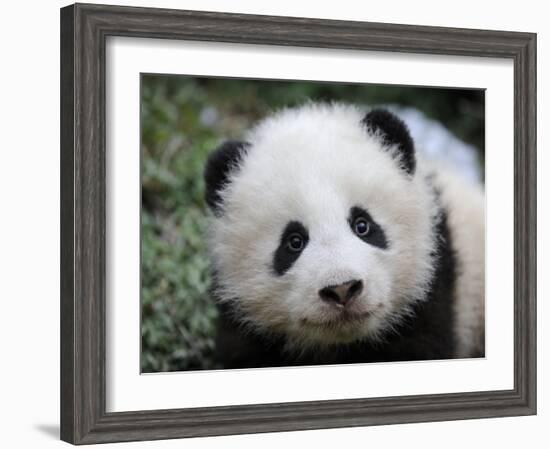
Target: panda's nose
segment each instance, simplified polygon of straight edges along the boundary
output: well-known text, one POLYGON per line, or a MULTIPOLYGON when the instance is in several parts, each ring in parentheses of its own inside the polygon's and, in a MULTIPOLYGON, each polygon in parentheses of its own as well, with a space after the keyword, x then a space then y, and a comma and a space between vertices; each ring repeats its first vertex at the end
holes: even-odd
POLYGON ((344 306, 359 296, 363 289, 363 282, 360 280, 352 280, 338 285, 325 287, 319 290, 319 297, 325 301, 338 304, 344 306))

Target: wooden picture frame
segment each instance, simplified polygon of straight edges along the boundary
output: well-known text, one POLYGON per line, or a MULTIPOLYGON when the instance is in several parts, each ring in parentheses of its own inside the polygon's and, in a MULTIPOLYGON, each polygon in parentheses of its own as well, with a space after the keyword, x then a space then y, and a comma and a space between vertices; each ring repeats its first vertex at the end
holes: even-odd
POLYGON ((61 9, 61 439, 74 444, 81 444, 325 428, 524 415, 536 414, 536 34, 526 33, 446 28, 173 10, 77 4, 61 9), (470 56, 513 59, 514 69, 514 388, 510 390, 344 400, 335 400, 108 413, 106 409, 105 335, 106 309, 106 257, 105 54, 106 36, 119 36, 292 46, 470 56))

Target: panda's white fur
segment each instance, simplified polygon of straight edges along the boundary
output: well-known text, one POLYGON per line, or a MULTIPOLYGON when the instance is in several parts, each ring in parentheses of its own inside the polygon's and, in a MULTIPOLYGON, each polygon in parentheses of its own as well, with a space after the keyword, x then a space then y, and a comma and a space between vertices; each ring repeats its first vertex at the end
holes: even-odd
POLYGON ((483 350, 484 270, 484 202, 482 190, 466 184, 449 170, 440 169, 416 151, 416 168, 413 174, 404 172, 402 158, 397 148, 385 148, 379 133, 367 133, 361 123, 366 110, 350 105, 313 103, 297 108, 282 110, 261 122, 246 135, 247 150, 232 170, 219 193, 224 212, 213 217, 210 232, 210 245, 216 278, 216 296, 221 303, 231 304, 244 328, 259 333, 285 336, 287 349, 320 348, 362 340, 379 341, 412 312, 414 304, 425 300, 433 278, 437 241, 434 229, 440 218, 441 204, 446 210, 459 266, 455 289, 455 332, 457 340, 456 356, 465 357, 483 350), (287 273, 279 277, 273 273, 273 255, 280 243, 281 233, 287 223, 293 220, 306 224, 311 238, 306 248, 287 273), (385 232, 388 242, 386 250, 366 244, 351 232, 346 217, 353 206, 365 207, 385 232), (364 286, 363 292, 352 304, 351 319, 341 319, 341 311, 319 299, 319 290, 325 286, 343 283, 351 279, 361 279, 364 286))
POLYGON ((470 183, 453 173, 452 168, 442 165, 436 167, 438 174, 434 181, 441 192, 442 205, 447 210, 449 227, 453 240, 459 263, 455 288, 455 300, 454 304, 455 316, 456 357, 464 358, 476 354, 484 353, 485 339, 485 197, 480 185, 470 183))

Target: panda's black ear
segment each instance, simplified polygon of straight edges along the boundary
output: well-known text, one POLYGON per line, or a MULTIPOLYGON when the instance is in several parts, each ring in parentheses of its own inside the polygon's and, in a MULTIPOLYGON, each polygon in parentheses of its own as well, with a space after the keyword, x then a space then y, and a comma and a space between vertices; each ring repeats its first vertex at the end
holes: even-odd
POLYGON ((206 187, 206 202, 213 212, 220 214, 222 209, 222 198, 220 194, 221 190, 226 186, 230 173, 238 168, 239 162, 249 146, 249 143, 238 141, 227 141, 221 145, 210 155, 205 168, 204 176, 206 187))
POLYGON ((373 109, 362 119, 362 124, 366 126, 367 132, 371 135, 376 135, 380 137, 384 146, 396 148, 400 157, 402 166, 406 172, 412 175, 415 171, 416 163, 414 143, 406 124, 394 114, 384 109, 373 109))

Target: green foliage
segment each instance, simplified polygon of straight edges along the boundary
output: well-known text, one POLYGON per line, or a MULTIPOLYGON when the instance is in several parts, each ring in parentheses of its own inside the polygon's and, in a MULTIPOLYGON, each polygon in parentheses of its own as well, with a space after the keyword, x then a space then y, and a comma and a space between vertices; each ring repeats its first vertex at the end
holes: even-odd
POLYGON ((197 115, 198 108, 195 102, 200 98, 189 83, 184 83, 181 89, 172 90, 169 82, 148 82, 144 79, 142 86, 142 254, 141 274, 142 278, 142 372, 214 368, 212 357, 214 343, 216 310, 209 298, 208 291, 210 285, 209 262, 204 234, 206 227, 206 209, 204 199, 204 183, 201 176, 208 152, 216 143, 211 131, 200 126, 197 115))
POLYGON ((415 88, 350 84, 213 79, 157 75, 143 75, 141 80, 142 204, 141 222, 142 344, 141 370, 147 372, 218 368, 213 357, 217 311, 209 294, 210 282, 210 266, 205 237, 208 213, 204 199, 203 169, 209 153, 225 138, 240 138, 245 129, 274 109, 299 104, 310 100, 341 101, 363 104, 390 103, 418 108, 431 117, 441 121, 459 137, 484 151, 484 101, 482 92, 450 89, 415 88))

